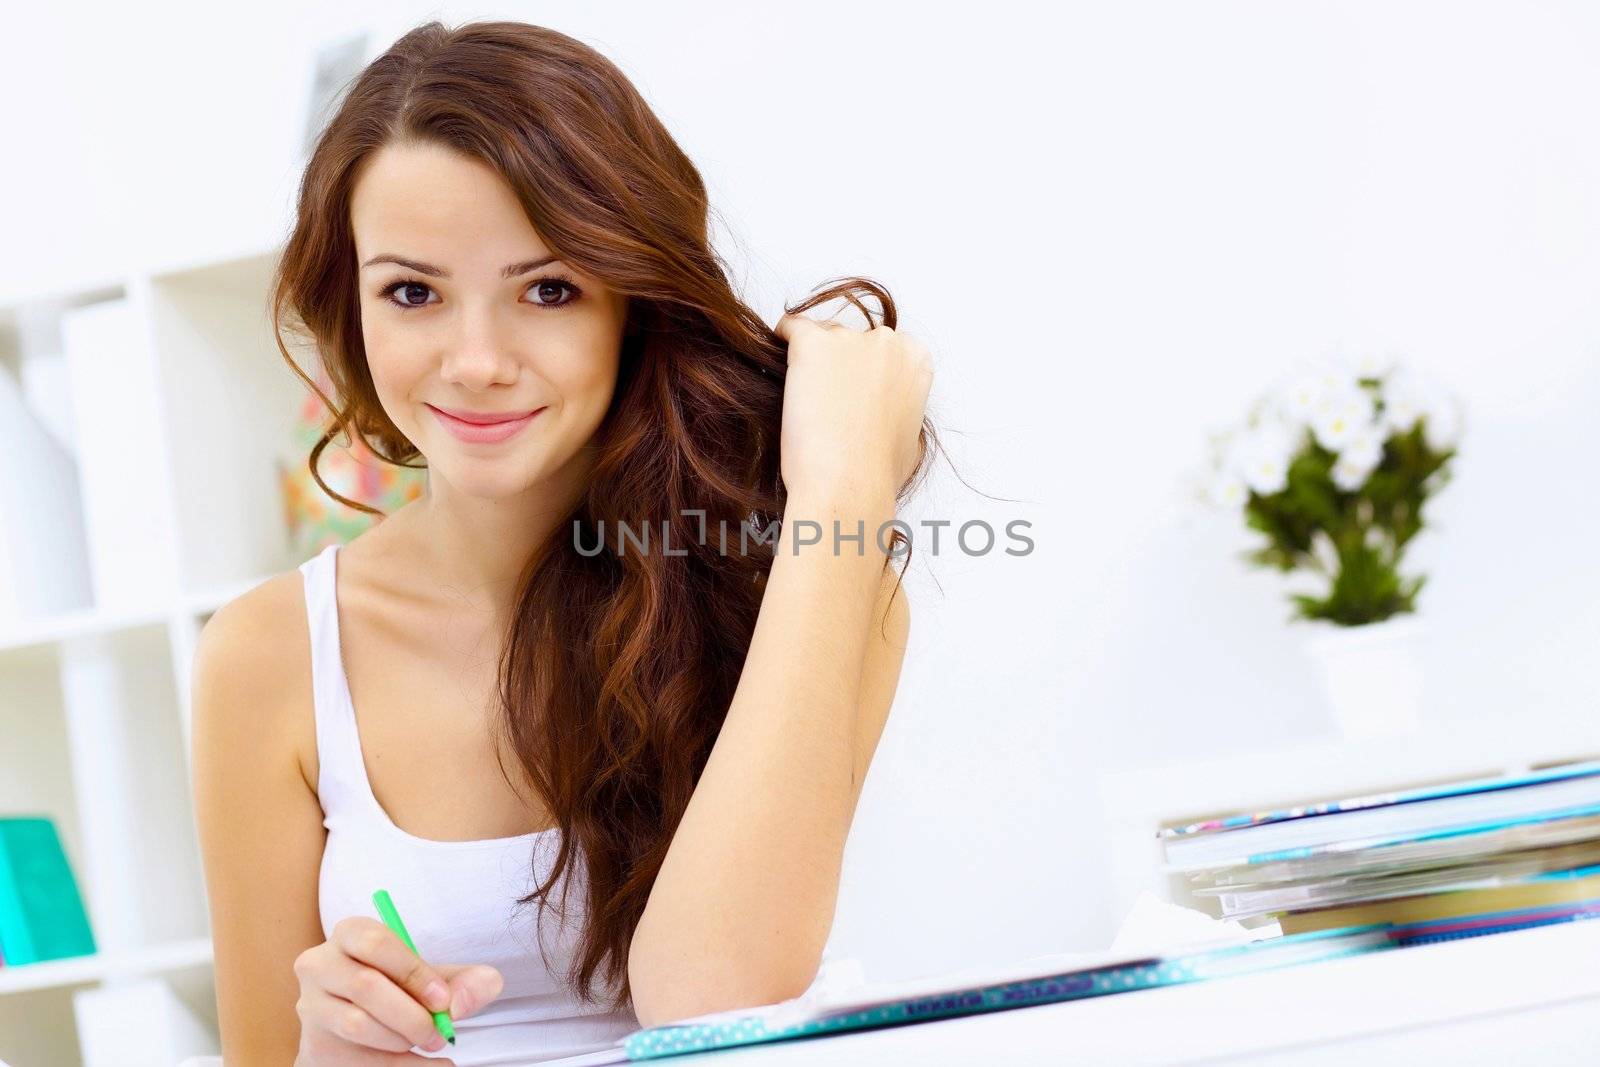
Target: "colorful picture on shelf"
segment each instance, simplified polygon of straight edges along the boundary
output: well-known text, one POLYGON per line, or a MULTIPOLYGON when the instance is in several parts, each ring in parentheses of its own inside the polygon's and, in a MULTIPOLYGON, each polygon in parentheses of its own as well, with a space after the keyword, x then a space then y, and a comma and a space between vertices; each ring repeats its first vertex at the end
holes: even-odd
MULTIPOLYGON (((329 496, 312 477, 308 464, 310 452, 324 431, 330 413, 319 397, 308 390, 294 419, 292 434, 294 450, 278 463, 285 518, 292 546, 301 558, 309 558, 331 543, 346 543, 379 521, 379 517, 345 505, 329 496)), ((396 466, 382 461, 357 438, 346 449, 337 437, 320 455, 318 469, 327 485, 342 495, 389 514, 422 494, 427 471, 396 466)), ((317 375, 318 387, 331 395, 332 385, 320 371, 317 375)))

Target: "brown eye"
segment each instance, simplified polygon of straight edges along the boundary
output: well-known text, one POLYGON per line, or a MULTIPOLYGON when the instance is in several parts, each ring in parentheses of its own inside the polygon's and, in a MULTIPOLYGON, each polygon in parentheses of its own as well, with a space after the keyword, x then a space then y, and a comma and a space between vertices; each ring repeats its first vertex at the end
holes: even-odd
POLYGON ((393 283, 385 288, 380 295, 392 304, 402 309, 412 309, 424 307, 428 303, 427 294, 432 292, 431 287, 419 281, 404 279, 393 283), (413 298, 421 295, 421 302, 416 302, 413 298), (395 294, 399 294, 399 299, 395 299, 395 294))
POLYGON ((563 306, 576 300, 579 290, 570 282, 561 278, 551 277, 538 280, 529 287, 535 292, 534 302, 540 306, 554 308, 563 306), (568 299, 562 299, 562 291, 568 291, 573 295, 568 299))
MULTIPOLYGON (((541 308, 558 309, 575 302, 581 294, 581 290, 569 280, 558 276, 539 279, 528 287, 535 293, 533 302, 541 308)), ((433 293, 432 287, 415 279, 401 279, 388 285, 378 295, 400 310, 411 310, 420 309, 435 301, 430 301, 427 296, 433 293)))

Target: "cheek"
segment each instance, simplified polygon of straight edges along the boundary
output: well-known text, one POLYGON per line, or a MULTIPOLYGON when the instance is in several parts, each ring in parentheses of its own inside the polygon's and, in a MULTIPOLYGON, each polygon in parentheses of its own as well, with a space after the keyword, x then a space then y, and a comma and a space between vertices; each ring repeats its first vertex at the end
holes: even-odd
POLYGON ((615 341, 608 337, 567 347, 561 357, 547 364, 546 372, 560 392, 566 404, 588 412, 596 410, 603 412, 609 405, 617 377, 619 364, 615 341))
POLYGON ((587 432, 591 433, 598 428, 612 402, 617 376, 617 364, 613 361, 592 363, 585 369, 583 385, 583 407, 587 432))
POLYGON ((423 350, 413 340, 409 342, 405 331, 364 324, 363 334, 368 370, 378 397, 391 419, 401 426, 411 417, 408 398, 412 395, 415 385, 424 372, 426 359, 423 350))

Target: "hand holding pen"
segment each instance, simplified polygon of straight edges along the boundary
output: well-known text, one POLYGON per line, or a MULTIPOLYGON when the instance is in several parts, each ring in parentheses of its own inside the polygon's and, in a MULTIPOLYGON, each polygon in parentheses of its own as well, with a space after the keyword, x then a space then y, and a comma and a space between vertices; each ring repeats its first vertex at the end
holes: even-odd
POLYGON ((429 964, 416 951, 384 890, 373 895, 381 916, 386 905, 393 923, 365 916, 350 916, 336 923, 330 939, 301 953, 293 966, 301 988, 296 1009, 301 1021, 301 1039, 295 1067, 365 1067, 376 1064, 451 1064, 449 1060, 415 1056, 411 1048, 435 1052, 446 1048, 454 1034, 450 1022, 472 1015, 500 995, 504 981, 499 971, 485 964, 429 964))

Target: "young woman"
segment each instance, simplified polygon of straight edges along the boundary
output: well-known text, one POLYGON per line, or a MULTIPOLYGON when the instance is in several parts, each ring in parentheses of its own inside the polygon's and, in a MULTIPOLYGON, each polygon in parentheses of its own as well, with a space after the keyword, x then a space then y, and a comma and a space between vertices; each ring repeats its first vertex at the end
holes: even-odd
POLYGON ((193 678, 196 797, 214 937, 218 1005, 227 1067, 396 1064, 447 1052, 456 1064, 525 1063, 601 1048, 641 1025, 795 997, 814 981, 833 919, 844 843, 897 683, 910 617, 893 562, 911 546, 891 522, 938 445, 924 414, 932 373, 926 348, 894 328, 894 303, 875 282, 850 278, 790 309, 771 330, 736 297, 709 242, 703 180, 629 82, 606 58, 568 36, 518 22, 414 29, 355 79, 309 160, 273 297, 275 330, 291 317, 333 382, 332 423, 309 463, 340 433, 359 435, 385 460, 427 468, 427 492, 363 533, 224 605, 203 630, 193 678), (421 954, 416 956, 378 920, 371 894, 388 888, 421 954), (841 296, 869 316, 864 330, 799 313, 841 296), (454 1047, 438 1038, 431 1010, 457 1019, 454 1047), (880 303, 877 324, 857 296, 880 303))

